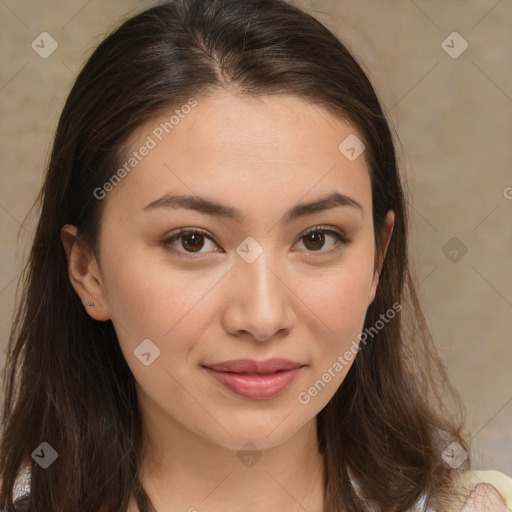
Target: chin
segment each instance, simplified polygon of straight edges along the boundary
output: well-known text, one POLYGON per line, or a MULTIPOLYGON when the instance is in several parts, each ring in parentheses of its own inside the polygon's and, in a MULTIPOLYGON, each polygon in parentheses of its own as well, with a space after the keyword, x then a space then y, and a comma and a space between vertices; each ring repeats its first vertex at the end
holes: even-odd
POLYGON ((237 451, 252 448, 243 448, 248 444, 254 445, 259 450, 263 450, 270 449, 283 444, 296 434, 310 419, 305 419, 299 422, 291 423, 293 414, 283 414, 281 413, 270 416, 262 423, 261 413, 255 413, 258 419, 248 414, 246 420, 239 422, 231 421, 227 421, 229 434, 222 429, 222 436, 209 436, 211 441, 223 447, 237 451))

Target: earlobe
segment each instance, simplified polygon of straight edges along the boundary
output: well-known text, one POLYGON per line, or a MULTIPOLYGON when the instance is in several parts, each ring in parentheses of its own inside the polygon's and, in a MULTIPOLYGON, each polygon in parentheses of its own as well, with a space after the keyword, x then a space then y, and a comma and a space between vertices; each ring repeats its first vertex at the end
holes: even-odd
POLYGON ((110 315, 107 308, 107 304, 101 278, 96 260, 92 254, 81 245, 77 236, 78 231, 75 225, 64 225, 61 229, 61 240, 66 254, 68 274, 71 283, 73 287, 83 303, 87 313, 96 320, 103 321, 110 319, 110 315))

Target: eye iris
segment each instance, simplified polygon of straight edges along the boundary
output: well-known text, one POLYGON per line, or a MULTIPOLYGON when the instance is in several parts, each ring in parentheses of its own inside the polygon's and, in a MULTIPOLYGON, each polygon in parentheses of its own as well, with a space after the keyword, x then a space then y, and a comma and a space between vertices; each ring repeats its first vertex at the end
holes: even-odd
POLYGON ((313 232, 305 236, 306 241, 305 245, 309 248, 311 248, 312 247, 308 247, 308 243, 312 238, 313 240, 313 245, 315 245, 315 240, 316 238, 316 243, 317 245, 320 241, 320 246, 318 247, 313 247, 313 250, 317 250, 322 248, 324 241, 324 234, 320 232, 313 232))
POLYGON ((182 235, 181 240, 182 238, 182 244, 184 248, 188 250, 187 246, 187 242, 183 243, 183 240, 187 241, 188 240, 195 240, 191 243, 192 251, 190 252, 196 252, 196 250, 200 250, 204 244, 203 235, 199 233, 189 233, 191 234, 182 235))
MULTIPOLYGON (((186 252, 195 253, 200 251, 204 245, 205 236, 200 232, 185 232, 173 238, 181 241, 182 248, 184 248, 186 252)), ((307 248, 312 251, 319 251, 324 246, 325 240, 325 232, 316 230, 318 231, 312 231, 302 237, 307 248)))

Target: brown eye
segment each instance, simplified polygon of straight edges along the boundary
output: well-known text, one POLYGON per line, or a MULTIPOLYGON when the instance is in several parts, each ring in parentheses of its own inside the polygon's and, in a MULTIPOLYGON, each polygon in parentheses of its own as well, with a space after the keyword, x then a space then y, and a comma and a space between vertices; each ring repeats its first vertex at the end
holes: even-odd
POLYGON ((190 250, 192 252, 197 252, 203 247, 204 243, 204 235, 196 232, 191 232, 190 234, 180 235, 182 241, 182 245, 186 250, 190 250))
POLYGON ((163 247, 186 257, 190 254, 202 254, 209 251, 201 251, 205 244, 206 239, 212 242, 214 240, 199 229, 187 229, 181 228, 179 232, 169 237, 162 242, 163 247))
MULTIPOLYGON (((202 250, 208 241, 212 242, 214 248, 217 246, 214 240, 202 230, 198 228, 191 229, 181 228, 178 232, 174 234, 162 241, 162 245, 166 250, 184 257, 195 257, 194 255, 207 254, 214 251, 202 250)), ((322 227, 315 227, 308 230, 300 239, 304 244, 306 248, 306 252, 322 254, 331 252, 350 244, 351 240, 341 233, 331 229, 322 229, 322 227), (330 247, 323 251, 323 249, 329 240, 334 240, 330 247)))
POLYGON ((335 242, 330 246, 335 249, 341 245, 348 245, 351 241, 347 237, 336 231, 316 228, 311 228, 306 234, 302 236, 301 240, 304 240, 304 244, 309 252, 329 252, 331 249, 322 250, 326 242, 326 237, 330 237, 335 239, 335 242))
POLYGON ((309 234, 304 237, 305 241, 305 244, 307 248, 315 251, 321 249, 325 242, 325 236, 323 232, 316 231, 309 234))

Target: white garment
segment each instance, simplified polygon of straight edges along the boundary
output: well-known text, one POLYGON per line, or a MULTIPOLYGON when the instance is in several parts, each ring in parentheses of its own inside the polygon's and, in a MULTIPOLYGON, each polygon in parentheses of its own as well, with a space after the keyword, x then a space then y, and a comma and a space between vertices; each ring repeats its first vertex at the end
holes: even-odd
MULTIPOLYGON (((507 507, 512 508, 512 478, 498 471, 490 470, 471 470, 464 474, 462 478, 465 484, 470 488, 482 483, 490 484, 497 490, 503 499, 507 507)), ((30 493, 30 475, 28 467, 20 473, 15 483, 14 493, 14 501, 30 493)), ((410 512, 437 512, 430 507, 425 509, 426 496, 424 493, 410 512)))

